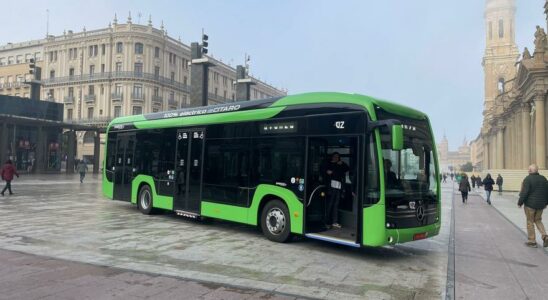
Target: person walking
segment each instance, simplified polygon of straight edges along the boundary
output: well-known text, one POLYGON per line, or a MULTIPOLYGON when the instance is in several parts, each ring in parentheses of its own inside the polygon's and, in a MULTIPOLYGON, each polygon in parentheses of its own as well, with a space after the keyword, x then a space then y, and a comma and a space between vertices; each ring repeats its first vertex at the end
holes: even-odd
POLYGON ((491 205, 490 197, 493 189, 493 186, 495 183, 490 174, 488 173, 482 183, 486 192, 486 200, 489 205, 491 205))
POLYGON ((499 173, 496 180, 496 186, 497 184, 498 188, 499 195, 502 195, 502 188, 503 182, 503 178, 499 173))
POLYGON ((84 161, 83 159, 79 161, 77 167, 77 171, 79 172, 80 176, 80 181, 82 184, 85 177, 86 173, 88 170, 87 164, 85 163, 85 159, 84 161))
POLYGON ((443 183, 446 183, 447 175, 445 172, 443 175, 443 183))
POLYGON ((19 175, 16 170, 12 163, 12 161, 8 159, 0 171, 0 176, 6 183, 4 188, 0 194, 4 196, 6 189, 9 193, 9 195, 13 195, 13 193, 11 187, 11 181, 13 180, 13 176, 15 175, 19 178, 19 175))
POLYGON ((538 167, 535 163, 529 166, 528 171, 529 175, 523 180, 518 202, 518 206, 520 209, 523 205, 526 217, 528 240, 525 244, 530 247, 537 247, 535 232, 535 225, 537 226, 537 230, 541 233, 543 242, 543 247, 548 247, 548 236, 542 221, 542 214, 544 209, 548 204, 548 182, 546 178, 538 173, 538 167))
POLYGON ((462 200, 463 204, 466 204, 467 202, 468 194, 471 190, 470 184, 469 182, 466 174, 463 174, 460 181, 459 186, 459 191, 460 191, 462 196, 462 200))
POLYGON ((473 187, 475 190, 476 183, 476 178, 472 173, 472 177, 471 175, 470 180, 472 185, 472 189, 473 187))
POLYGON ((480 189, 482 184, 482 180, 480 175, 479 174, 476 178, 476 182, 477 180, 476 185, 479 190, 480 189))

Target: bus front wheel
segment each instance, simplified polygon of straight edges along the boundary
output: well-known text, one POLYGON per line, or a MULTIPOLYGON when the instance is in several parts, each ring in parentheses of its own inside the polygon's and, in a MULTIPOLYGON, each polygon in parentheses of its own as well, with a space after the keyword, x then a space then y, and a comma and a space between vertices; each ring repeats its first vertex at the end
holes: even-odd
POLYGON ((263 234, 271 241, 279 242, 283 243, 288 241, 290 237, 290 217, 288 209, 286 205, 281 201, 276 199, 268 202, 263 209, 261 215, 261 226, 263 234))
POLYGON ((140 190, 138 196, 137 202, 139 211, 143 213, 148 215, 153 213, 153 199, 150 187, 147 185, 143 185, 140 190))

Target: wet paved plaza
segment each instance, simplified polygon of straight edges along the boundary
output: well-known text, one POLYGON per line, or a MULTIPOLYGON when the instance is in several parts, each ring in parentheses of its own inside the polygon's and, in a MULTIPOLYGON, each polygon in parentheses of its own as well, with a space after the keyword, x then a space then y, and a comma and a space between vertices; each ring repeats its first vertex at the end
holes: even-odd
POLYGON ((276 244, 265 239, 257 228, 222 221, 200 222, 179 217, 169 213, 150 216, 143 215, 129 203, 105 199, 101 194, 100 179, 88 175, 84 184, 79 184, 77 176, 53 175, 35 176, 23 176, 13 182, 15 196, 0 197, 0 248, 67 260, 170 276, 233 287, 242 287, 303 297, 336 299, 368 298, 393 299, 438 299, 444 296, 447 282, 448 246, 450 226, 450 189, 444 188, 443 226, 439 236, 432 239, 390 247, 356 249, 302 238, 288 244, 276 244))

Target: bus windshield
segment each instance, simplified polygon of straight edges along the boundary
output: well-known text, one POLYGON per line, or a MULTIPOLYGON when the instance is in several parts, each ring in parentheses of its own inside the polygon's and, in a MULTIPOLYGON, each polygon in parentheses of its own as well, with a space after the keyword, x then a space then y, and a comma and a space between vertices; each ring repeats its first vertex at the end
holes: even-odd
POLYGON ((391 149, 391 138, 388 130, 381 130, 381 142, 385 176, 386 196, 386 205, 390 208, 409 208, 413 209, 415 205, 435 203, 436 199, 437 187, 436 172, 433 147, 433 140, 431 136, 429 126, 427 120, 401 120, 404 131, 404 145, 402 150, 395 151, 391 149))

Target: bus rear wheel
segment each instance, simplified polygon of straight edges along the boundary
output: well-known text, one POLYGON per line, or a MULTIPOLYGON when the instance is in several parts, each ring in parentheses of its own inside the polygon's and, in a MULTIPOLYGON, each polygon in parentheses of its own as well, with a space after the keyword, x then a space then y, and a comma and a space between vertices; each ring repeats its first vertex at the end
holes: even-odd
POLYGON ((137 203, 139 211, 144 214, 149 215, 153 213, 153 198, 150 187, 147 185, 143 185, 140 190, 138 196, 137 203))
POLYGON ((290 238, 290 218, 289 211, 286 205, 280 200, 276 199, 268 202, 263 209, 261 215, 261 226, 263 234, 271 241, 283 243, 288 241, 290 238))

